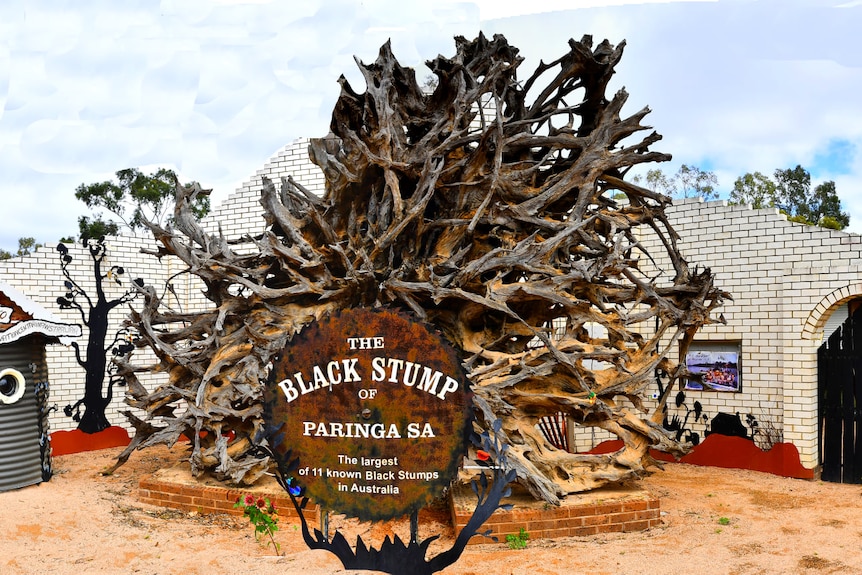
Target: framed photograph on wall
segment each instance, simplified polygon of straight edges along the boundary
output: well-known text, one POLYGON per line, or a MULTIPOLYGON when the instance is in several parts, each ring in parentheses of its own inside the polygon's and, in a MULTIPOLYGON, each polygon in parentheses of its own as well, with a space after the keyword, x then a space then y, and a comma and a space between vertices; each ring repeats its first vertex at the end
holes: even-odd
POLYGON ((700 375, 700 381, 691 379, 686 381, 685 389, 695 391, 741 392, 740 371, 739 367, 740 347, 739 342, 693 342, 685 358, 686 366, 691 373, 700 375))

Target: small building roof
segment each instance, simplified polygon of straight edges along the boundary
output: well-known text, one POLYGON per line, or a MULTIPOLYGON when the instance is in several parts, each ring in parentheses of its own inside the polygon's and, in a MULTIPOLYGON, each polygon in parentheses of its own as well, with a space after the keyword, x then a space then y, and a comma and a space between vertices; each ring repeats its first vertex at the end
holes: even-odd
POLYGON ((23 293, 0 279, 0 345, 7 344, 32 334, 38 333, 67 345, 71 342, 71 338, 78 337, 82 334, 81 325, 66 323, 29 298, 23 293))

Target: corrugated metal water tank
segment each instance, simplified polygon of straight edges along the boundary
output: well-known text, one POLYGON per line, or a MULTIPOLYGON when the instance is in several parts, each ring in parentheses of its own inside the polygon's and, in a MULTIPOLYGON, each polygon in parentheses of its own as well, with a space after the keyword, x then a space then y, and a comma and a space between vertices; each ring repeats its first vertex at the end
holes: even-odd
POLYGON ((43 445, 47 447, 47 437, 42 437, 40 414, 45 408, 46 396, 37 399, 35 376, 45 375, 44 348, 34 344, 32 337, 0 346, 0 423, 0 491, 7 491, 42 482, 50 477, 50 463, 44 473, 48 476, 43 478, 43 456, 50 462, 50 454, 43 453, 43 445), (24 383, 22 392, 18 384, 22 379, 24 383))

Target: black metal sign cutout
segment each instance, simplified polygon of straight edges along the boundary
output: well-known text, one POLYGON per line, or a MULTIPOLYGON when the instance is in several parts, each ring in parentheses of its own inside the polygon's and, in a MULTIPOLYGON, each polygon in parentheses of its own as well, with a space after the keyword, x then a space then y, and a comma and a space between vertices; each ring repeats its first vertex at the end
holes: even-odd
POLYGON ((507 469, 505 455, 496 437, 473 435, 471 399, 466 377, 456 352, 438 335, 398 311, 357 309, 343 311, 305 327, 273 362, 264 394, 269 449, 278 465, 278 481, 289 494, 300 517, 305 542, 311 549, 325 549, 337 555, 346 569, 371 569, 391 573, 432 574, 455 562, 470 539, 499 505, 516 473, 507 469), (478 500, 474 515, 457 538, 451 550, 425 561, 428 546, 438 535, 419 543, 415 527, 418 510, 442 495, 455 478, 471 438, 487 459, 481 462, 487 469, 472 484, 478 500), (327 530, 310 532, 303 511, 310 497, 323 508, 364 520, 383 520, 412 515, 411 542, 387 538, 380 549, 370 548, 358 537, 354 550, 338 531, 330 541, 327 530))
POLYGON ((277 429, 270 429, 268 439, 273 450, 266 450, 277 462, 276 479, 289 496, 300 519, 303 540, 310 549, 327 551, 335 555, 346 570, 371 570, 397 575, 432 575, 455 563, 460 557, 472 537, 479 535, 498 541, 489 530, 480 533, 479 529, 497 509, 510 510, 512 506, 500 502, 511 494, 510 483, 516 480, 516 471, 509 468, 506 453, 507 446, 500 441, 500 419, 493 424, 494 436, 486 432, 470 437, 481 457, 474 462, 483 470, 471 483, 471 487, 478 500, 473 514, 448 550, 426 560, 427 550, 430 544, 441 536, 436 535, 422 541, 417 538, 417 512, 411 514, 411 540, 406 544, 396 535, 393 541, 387 536, 379 549, 371 548, 358 536, 353 547, 338 530, 330 539, 328 530, 310 529, 304 512, 309 500, 294 474, 300 466, 299 458, 293 458, 289 449, 284 450, 285 438, 277 429))

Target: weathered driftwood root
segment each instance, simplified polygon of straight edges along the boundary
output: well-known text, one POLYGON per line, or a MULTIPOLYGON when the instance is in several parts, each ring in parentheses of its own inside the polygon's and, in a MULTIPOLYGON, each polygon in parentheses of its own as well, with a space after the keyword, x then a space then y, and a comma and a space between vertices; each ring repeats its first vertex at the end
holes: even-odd
POLYGON ((647 414, 641 400, 659 368, 671 376, 667 394, 682 371, 673 361, 724 298, 708 271, 691 271, 676 247, 676 236, 664 215, 670 199, 624 180, 631 166, 670 159, 648 148, 661 137, 641 124, 648 108, 623 118, 624 90, 608 98, 604 92, 624 49, 605 42, 593 47, 591 37, 569 42, 569 52, 520 81, 517 74, 522 59, 503 37, 458 39, 456 56, 427 63, 438 81, 432 94, 422 92, 411 69, 401 68, 386 44, 373 64, 359 64, 368 88, 359 94, 343 78, 328 137, 312 141, 309 154, 326 176, 326 195, 319 199, 288 178, 278 187, 265 180, 261 201, 269 231, 240 247, 203 231, 185 207, 198 188, 178 188, 176 231, 151 225, 163 255, 178 256, 201 281, 212 308, 188 314, 166 312, 154 290, 147 291, 144 309, 131 318, 170 382, 149 393, 135 377, 144 367, 126 366, 131 403, 157 424, 138 427, 139 445, 176 441, 182 433, 193 438, 192 465, 242 483, 254 480, 268 463, 252 446, 263 433, 259 402, 269 360, 302 325, 333 310, 353 306, 388 306, 404 308, 437 327, 462 352, 475 391, 478 425, 486 427, 499 418, 520 480, 536 497, 555 503, 565 494, 640 475, 650 463, 649 446, 679 453, 685 450, 661 428, 662 410, 647 414), (560 412, 579 425, 609 430, 625 442, 622 451, 605 455, 569 454, 554 448, 535 428, 540 417, 560 412), (661 282, 639 271, 639 263, 657 258, 672 272, 661 282), (664 248, 661 254, 647 254, 639 239, 653 233, 664 248))

